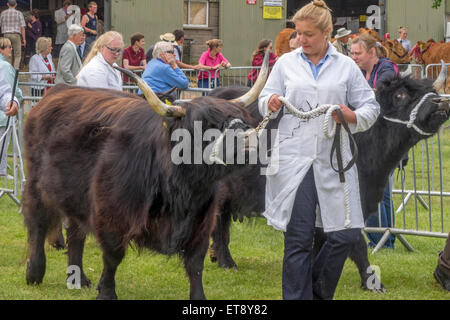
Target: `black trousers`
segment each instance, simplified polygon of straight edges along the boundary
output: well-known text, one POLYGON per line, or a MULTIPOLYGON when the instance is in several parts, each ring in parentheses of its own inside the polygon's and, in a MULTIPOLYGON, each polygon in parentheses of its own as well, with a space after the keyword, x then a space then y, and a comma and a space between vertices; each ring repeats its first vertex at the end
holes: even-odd
POLYGON ((316 205, 318 205, 318 198, 314 180, 313 168, 311 167, 298 189, 295 200, 290 221, 285 232, 282 285, 283 299, 290 300, 332 299, 344 266, 352 245, 356 243, 362 235, 360 229, 349 229, 327 233, 327 240, 314 260, 312 250, 316 216, 316 205))

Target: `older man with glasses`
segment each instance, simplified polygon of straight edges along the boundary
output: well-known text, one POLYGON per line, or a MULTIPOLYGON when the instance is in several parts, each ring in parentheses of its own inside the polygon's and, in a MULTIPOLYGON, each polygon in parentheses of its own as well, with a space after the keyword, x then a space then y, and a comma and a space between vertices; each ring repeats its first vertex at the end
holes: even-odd
MULTIPOLYGON (((188 88, 189 82, 182 70, 178 66, 175 59, 175 51, 172 43, 164 41, 160 41, 155 44, 153 52, 153 59, 148 64, 142 76, 143 80, 147 83, 156 94, 161 97, 163 93, 165 93, 175 87, 179 89, 183 90, 188 88)), ((140 90, 138 93, 143 94, 140 90)))
POLYGON ((121 92, 123 83, 121 73, 113 67, 117 66, 116 62, 122 53, 124 44, 122 35, 120 33, 113 31, 108 31, 97 39, 94 43, 91 50, 86 58, 82 68, 77 77, 77 85, 92 88, 100 88, 120 90, 121 92))

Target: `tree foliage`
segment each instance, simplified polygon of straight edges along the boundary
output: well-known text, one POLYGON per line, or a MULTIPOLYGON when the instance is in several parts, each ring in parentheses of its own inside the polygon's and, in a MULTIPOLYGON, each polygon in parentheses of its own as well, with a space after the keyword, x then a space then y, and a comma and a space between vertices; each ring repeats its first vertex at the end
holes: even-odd
POLYGON ((432 8, 438 9, 440 7, 442 0, 433 0, 433 3, 432 8))

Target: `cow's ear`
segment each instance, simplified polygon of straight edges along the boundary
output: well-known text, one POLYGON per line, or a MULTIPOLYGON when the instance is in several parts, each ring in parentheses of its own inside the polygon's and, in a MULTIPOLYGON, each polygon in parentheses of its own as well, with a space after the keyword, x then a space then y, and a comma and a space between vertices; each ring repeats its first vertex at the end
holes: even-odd
MULTIPOLYGON (((391 41, 387 41, 386 44, 389 48, 392 48, 393 47, 393 43, 391 41)), ((396 41, 398 40, 393 40, 396 41)))

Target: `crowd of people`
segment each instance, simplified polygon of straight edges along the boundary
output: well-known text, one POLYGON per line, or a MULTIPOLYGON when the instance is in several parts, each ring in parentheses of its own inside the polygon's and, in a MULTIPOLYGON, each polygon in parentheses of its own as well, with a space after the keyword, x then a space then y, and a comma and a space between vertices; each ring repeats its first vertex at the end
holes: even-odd
MULTIPOLYGON (((12 100, 7 99, 13 85, 14 69, 18 69, 21 57, 21 46, 25 47, 25 55, 29 60, 29 71, 43 74, 32 75, 32 82, 44 84, 32 86, 32 94, 38 96, 45 95, 45 84, 62 83, 86 87, 122 90, 124 84, 131 83, 129 79, 114 68, 121 56, 123 68, 136 72, 142 72, 142 77, 156 94, 168 92, 174 87, 184 91, 190 84, 182 68, 198 70, 197 83, 199 88, 215 88, 220 86, 219 70, 233 66, 222 54, 223 40, 213 39, 206 42, 207 50, 202 53, 197 65, 190 65, 183 62, 182 46, 184 41, 184 31, 178 30, 161 35, 160 40, 145 51, 145 36, 140 33, 132 34, 129 47, 124 49, 124 39, 119 32, 114 31, 98 34, 97 4, 91 1, 80 25, 73 24, 67 28, 66 21, 73 13, 67 11, 72 1, 65 0, 61 9, 55 12, 58 33, 53 47, 51 38, 42 37, 38 10, 33 10, 26 24, 21 12, 16 10, 16 1, 8 0, 8 8, 0 15, 0 23, 4 37, 0 39, 0 86, 2 93, 0 120, 0 134, 5 131, 6 118, 16 114, 22 98, 21 90, 17 89, 12 100), (56 69, 52 59, 52 51, 58 60, 56 69)), ((291 132, 297 120, 288 113, 281 117, 280 134, 292 137, 279 147, 280 160, 278 173, 267 178, 266 209, 264 215, 271 226, 284 231, 285 243, 283 266, 283 298, 288 299, 332 298, 350 248, 361 236, 361 228, 368 226, 392 227, 394 220, 392 200, 390 196, 391 184, 387 184, 381 210, 381 226, 376 218, 365 222, 362 217, 357 174, 349 175, 355 178, 349 182, 352 195, 349 204, 352 229, 343 226, 346 212, 342 201, 333 201, 333 195, 344 193, 337 175, 327 165, 331 146, 315 134, 318 123, 314 121, 305 122, 297 131, 291 132), (313 262, 312 242, 318 204, 321 210, 321 218, 329 238, 313 262), (310 154, 316 154, 322 161, 314 164, 310 154), (279 201, 279 194, 291 194, 283 201, 279 201), (296 188, 297 192, 288 192, 286 188, 296 188), (322 146, 320 152, 316 149, 315 142, 322 146), (299 143, 304 147, 296 148, 299 143)), ((398 69, 392 61, 381 57, 375 39, 365 33, 351 40, 350 31, 343 28, 338 29, 331 44, 333 27, 331 13, 324 1, 315 0, 300 9, 293 18, 296 28, 289 40, 290 52, 278 58, 272 51, 273 42, 268 39, 261 39, 251 56, 253 67, 262 66, 265 51, 270 50, 269 61, 271 74, 259 99, 260 112, 264 115, 271 111, 277 114, 284 105, 279 96, 284 96, 298 107, 306 111, 313 105, 338 104, 346 121, 354 126, 355 132, 367 130, 375 121, 380 111, 375 96, 376 84, 399 76, 398 69)), ((435 278, 448 290, 450 278, 449 242, 440 256, 435 278)), ((407 51, 411 50, 406 28, 400 27, 398 39, 407 51)), ((247 85, 251 87, 257 78, 259 69, 255 68, 247 76, 247 85)), ((370 245, 375 246, 380 240, 380 236, 368 233, 370 245)), ((6 175, 6 161, 1 159, 0 175, 6 175)), ((395 237, 391 236, 384 246, 393 249, 395 237)))

